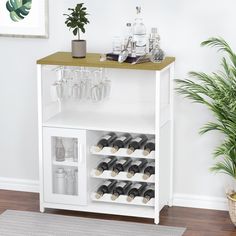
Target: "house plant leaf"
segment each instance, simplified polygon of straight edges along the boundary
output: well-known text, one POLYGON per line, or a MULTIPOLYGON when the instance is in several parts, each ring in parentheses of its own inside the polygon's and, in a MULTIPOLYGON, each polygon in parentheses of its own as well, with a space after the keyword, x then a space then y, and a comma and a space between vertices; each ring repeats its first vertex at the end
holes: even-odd
POLYGON ((17 22, 23 20, 29 13, 31 9, 32 1, 33 0, 8 0, 6 3, 6 7, 10 14, 10 17, 12 21, 17 22))
MULTIPOLYGON (((225 40, 221 38, 211 38, 205 41, 200 45, 205 46, 216 47, 220 51, 226 54, 221 60, 221 70, 210 74, 199 72, 190 72, 189 77, 193 79, 177 80, 177 91, 185 97, 191 100, 195 103, 199 103, 204 105, 211 111, 214 116, 214 120, 209 122, 200 129, 200 134, 204 134, 213 131, 220 132, 224 138, 220 145, 217 146, 213 154, 215 162, 210 171, 227 174, 235 180, 236 180, 236 54, 225 40)), ((236 193, 234 189, 232 192, 227 193, 230 215, 232 222, 236 225, 236 193)))

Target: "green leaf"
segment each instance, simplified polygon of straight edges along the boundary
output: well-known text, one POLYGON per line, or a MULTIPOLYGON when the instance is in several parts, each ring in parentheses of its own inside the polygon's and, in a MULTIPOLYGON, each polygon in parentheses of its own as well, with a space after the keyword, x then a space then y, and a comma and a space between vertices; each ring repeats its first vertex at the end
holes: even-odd
POLYGON ((76 28, 73 30, 73 34, 76 36, 78 33, 78 28, 76 28))
POLYGON ((190 79, 180 80, 176 80, 177 86, 176 91, 180 94, 196 103, 202 104, 207 107, 214 117, 212 121, 209 122, 200 129, 200 134, 204 134, 209 132, 216 131, 223 134, 224 139, 220 145, 214 150, 213 156, 217 159, 215 164, 211 169, 212 171, 227 174, 236 180, 236 55, 226 41, 221 38, 211 38, 205 41, 200 45, 204 46, 217 47, 219 51, 226 53, 227 57, 222 57, 221 64, 222 70, 211 74, 207 74, 202 72, 190 72, 189 75, 190 79))
POLYGON ((31 9, 32 0, 8 0, 6 3, 6 7, 10 14, 10 17, 12 21, 17 22, 23 20, 29 13, 31 9))
POLYGON ((68 10, 72 13, 68 14, 62 14, 67 17, 66 18, 65 23, 69 29, 74 29, 73 32, 74 35, 80 35, 80 29, 81 31, 81 32, 85 33, 85 25, 89 23, 89 21, 87 17, 88 13, 86 12, 87 8, 85 6, 84 8, 84 3, 80 3, 76 5, 74 9, 72 8, 68 8, 68 10), (75 31, 76 33, 76 34, 74 33, 75 31))

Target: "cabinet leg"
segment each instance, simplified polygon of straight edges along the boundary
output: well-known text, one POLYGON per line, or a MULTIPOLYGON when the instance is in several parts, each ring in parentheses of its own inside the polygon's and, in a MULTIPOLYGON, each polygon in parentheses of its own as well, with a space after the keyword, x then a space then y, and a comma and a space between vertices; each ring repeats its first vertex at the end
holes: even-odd
POLYGON ((173 205, 173 198, 169 198, 168 205, 170 207, 174 206, 173 205))
POLYGON ((40 206, 40 212, 43 213, 45 212, 45 208, 41 205, 40 206))
POLYGON ((159 223, 159 217, 157 217, 154 219, 154 222, 157 226, 159 223))

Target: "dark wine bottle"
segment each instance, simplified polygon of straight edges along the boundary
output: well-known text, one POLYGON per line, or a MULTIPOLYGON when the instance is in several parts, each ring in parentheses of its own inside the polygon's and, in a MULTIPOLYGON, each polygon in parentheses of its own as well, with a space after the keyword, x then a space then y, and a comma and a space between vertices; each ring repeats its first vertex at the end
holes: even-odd
POLYGON ((128 169, 127 177, 130 178, 131 178, 137 173, 141 173, 142 169, 143 170, 147 163, 147 160, 145 159, 141 160, 137 160, 133 161, 128 169))
POLYGON ((152 175, 155 174, 155 162, 151 162, 149 163, 148 163, 144 170, 144 172, 143 179, 146 180, 152 175))
POLYGON ((153 185, 149 185, 151 186, 147 186, 143 194, 143 203, 147 204, 152 198, 155 198, 155 186, 153 185))
POLYGON ((96 146, 96 150, 97 152, 101 151, 104 147, 106 147, 110 146, 117 137, 117 135, 113 132, 111 132, 107 134, 102 137, 98 142, 96 146))
POLYGON ((96 196, 97 199, 101 198, 104 194, 108 193, 112 193, 112 191, 117 182, 116 180, 108 180, 106 181, 97 189, 96 196))
POLYGON ((113 144, 112 146, 113 146, 112 150, 110 151, 113 153, 117 152, 120 148, 123 148, 129 143, 132 138, 133 137, 129 134, 128 133, 124 134, 116 139, 113 144))
POLYGON ((127 201, 130 202, 135 198, 135 197, 140 196, 142 195, 147 185, 147 183, 134 183, 131 187, 131 188, 128 192, 127 201))
POLYGON ((155 150, 155 139, 150 139, 152 140, 148 140, 144 147, 144 151, 143 152, 144 156, 146 156, 150 154, 151 152, 155 150))
POLYGON ((101 163, 100 162, 96 169, 96 173, 94 173, 98 176, 102 174, 105 170, 107 170, 111 169, 113 165, 114 165, 117 160, 117 158, 115 157, 109 157, 105 158, 101 163))
POLYGON ((113 201, 117 199, 120 195, 126 195, 129 189, 132 184, 132 182, 129 182, 121 181, 117 183, 112 192, 112 194, 111 198, 113 201))
POLYGON ((127 153, 129 154, 131 154, 137 149, 141 149, 141 148, 145 143, 148 139, 147 136, 142 134, 143 135, 140 135, 137 137, 131 140, 130 144, 129 142, 127 153))
POLYGON ((111 175, 114 177, 119 174, 119 172, 125 171, 131 163, 133 161, 129 158, 123 158, 119 160, 118 160, 113 167, 113 171, 112 171, 111 175))

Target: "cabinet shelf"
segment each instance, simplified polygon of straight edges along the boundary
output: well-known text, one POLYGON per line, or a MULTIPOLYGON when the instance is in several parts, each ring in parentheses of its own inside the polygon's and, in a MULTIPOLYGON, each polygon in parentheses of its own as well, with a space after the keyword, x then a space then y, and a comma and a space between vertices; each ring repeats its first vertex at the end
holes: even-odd
POLYGON ((96 170, 94 168, 91 172, 91 177, 101 179, 113 179, 117 180, 134 181, 141 182, 154 183, 155 181, 155 175, 152 175, 146 180, 143 179, 143 174, 141 173, 136 173, 132 178, 128 178, 127 176, 127 172, 120 172, 117 176, 113 177, 111 175, 112 171, 108 170, 103 172, 102 174, 98 176, 95 174, 96 170))
POLYGON ((153 116, 147 116, 139 114, 130 116, 126 116, 118 114, 108 114, 110 115, 100 113, 90 112, 82 113, 84 112, 61 112, 45 122, 43 124, 44 127, 68 128, 73 129, 84 129, 89 130, 108 131, 112 130, 118 132, 142 133, 149 134, 155 134, 155 121, 154 123, 155 117, 153 116))
POLYGON ((154 205, 155 200, 153 199, 150 200, 147 204, 143 203, 143 197, 136 197, 132 200, 134 201, 129 202, 125 199, 127 199, 127 196, 123 195, 119 196, 115 201, 111 200, 111 194, 105 194, 99 199, 96 198, 96 193, 92 193, 91 198, 93 201, 102 202, 107 202, 117 204, 117 203, 120 204, 134 205, 145 206, 149 207, 154 205))
POLYGON ((149 155, 145 156, 143 154, 143 149, 139 149, 135 150, 132 154, 127 154, 127 148, 121 148, 115 153, 113 153, 111 152, 112 148, 110 147, 104 147, 101 151, 97 152, 96 151, 96 147, 94 146, 92 146, 90 150, 92 154, 97 155, 108 156, 125 157, 137 158, 141 158, 149 160, 154 160, 155 158, 155 151, 152 151, 149 155))
POLYGON ((78 163, 70 160, 66 160, 61 162, 57 161, 54 159, 52 164, 56 166, 66 166, 77 167, 78 165, 78 163))

